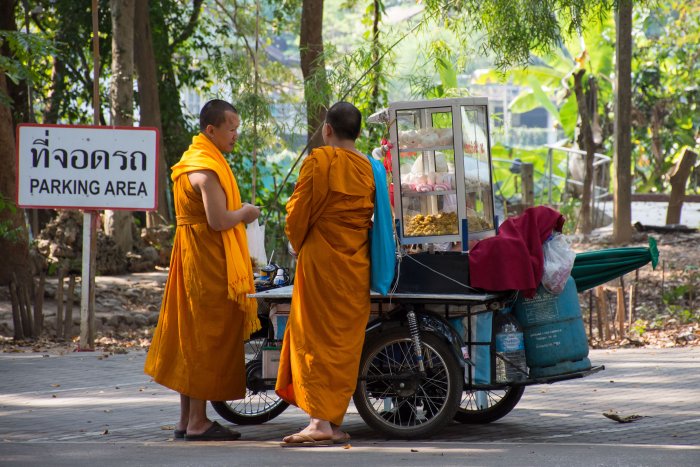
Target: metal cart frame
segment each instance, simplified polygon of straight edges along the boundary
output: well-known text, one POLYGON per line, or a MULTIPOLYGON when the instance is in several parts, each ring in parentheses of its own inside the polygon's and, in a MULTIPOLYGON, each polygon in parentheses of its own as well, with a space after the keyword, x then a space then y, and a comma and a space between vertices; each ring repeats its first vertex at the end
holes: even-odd
MULTIPOLYGON (((475 365, 464 350, 486 345, 495 356, 493 340, 472 341, 471 319, 463 320, 468 324, 465 340, 449 321, 456 316, 469 317, 482 313, 499 311, 514 299, 511 293, 432 294, 406 293, 383 295, 372 292, 370 298, 377 315, 367 323, 365 342, 354 400, 359 413, 367 424, 390 437, 407 438, 421 438, 433 435, 453 419, 468 424, 492 422, 503 417, 514 408, 522 396, 525 386, 550 383, 583 377, 602 370, 602 365, 587 370, 544 378, 529 378, 518 383, 477 384, 470 368, 475 365), (435 378, 436 366, 445 381, 444 388, 435 389, 437 395, 425 396, 419 401, 418 393, 427 391, 421 383, 435 378), (411 367, 399 373, 391 369, 386 360, 399 361, 394 352, 402 352, 402 361, 411 360, 411 367), (387 373, 363 371, 370 367, 387 369, 387 373), (436 399, 435 407, 430 406, 430 398, 436 399), (391 418, 386 413, 399 413, 391 418), (401 399, 401 405, 392 399, 401 399), (376 385, 383 385, 380 392, 376 385), (402 410, 409 415, 401 416, 402 410)), ((275 417, 287 408, 287 404, 274 394, 275 378, 262 378, 262 348, 276 341, 275 327, 270 318, 276 306, 291 304, 292 285, 259 292, 250 296, 261 302, 261 320, 266 322, 266 329, 247 364, 248 392, 244 401, 220 401, 211 403, 219 414, 231 422, 242 424, 262 423, 275 417)))

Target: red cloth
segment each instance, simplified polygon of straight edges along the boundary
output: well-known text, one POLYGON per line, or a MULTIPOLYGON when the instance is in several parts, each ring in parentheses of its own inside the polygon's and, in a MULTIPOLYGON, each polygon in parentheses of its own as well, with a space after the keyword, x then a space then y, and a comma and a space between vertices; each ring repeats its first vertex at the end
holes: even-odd
POLYGON ((526 209, 521 215, 507 219, 500 227, 497 236, 479 241, 469 252, 470 286, 490 291, 520 290, 527 299, 533 297, 542 278, 544 262, 542 245, 554 230, 561 231, 565 219, 559 212, 548 207, 541 206, 526 209))

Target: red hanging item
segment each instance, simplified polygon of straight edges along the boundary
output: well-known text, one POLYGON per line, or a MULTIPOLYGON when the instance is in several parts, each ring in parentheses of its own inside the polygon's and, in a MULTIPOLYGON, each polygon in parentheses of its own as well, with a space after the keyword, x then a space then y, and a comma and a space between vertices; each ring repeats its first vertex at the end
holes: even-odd
POLYGON ((542 278, 544 269, 543 245, 553 230, 561 232, 565 219, 558 211, 544 206, 527 208, 521 215, 507 219, 501 225, 497 236, 478 241, 469 252, 470 286, 490 291, 520 290, 527 299, 533 297, 542 278))

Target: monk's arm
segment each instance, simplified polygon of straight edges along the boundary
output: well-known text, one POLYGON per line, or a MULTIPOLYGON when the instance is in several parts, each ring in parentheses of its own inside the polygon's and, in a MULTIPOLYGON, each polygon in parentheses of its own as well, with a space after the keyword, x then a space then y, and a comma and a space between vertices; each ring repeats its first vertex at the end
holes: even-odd
POLYGON ((313 172, 316 161, 311 155, 302 164, 299 176, 294 191, 286 206, 287 214, 285 232, 294 250, 299 253, 309 229, 309 222, 313 200, 313 172))
POLYGON ((260 214, 260 210, 256 207, 247 203, 237 210, 231 211, 226 209, 226 196, 215 172, 207 170, 190 172, 187 174, 191 184, 195 191, 201 193, 208 224, 213 230, 220 231, 226 230, 232 228, 241 222, 249 223, 256 219, 260 214))

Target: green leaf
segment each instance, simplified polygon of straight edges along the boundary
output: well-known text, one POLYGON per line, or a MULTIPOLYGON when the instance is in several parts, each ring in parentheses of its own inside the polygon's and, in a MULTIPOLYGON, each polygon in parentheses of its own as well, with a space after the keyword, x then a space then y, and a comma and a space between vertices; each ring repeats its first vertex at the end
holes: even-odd
POLYGON ((540 105, 533 91, 529 90, 530 91, 524 91, 522 92, 512 100, 509 106, 510 111, 514 113, 524 113, 532 110, 540 106, 540 105))
POLYGON ((455 89, 458 87, 457 78, 457 72, 451 63, 443 57, 438 57, 437 60, 438 72, 439 72, 443 88, 448 89, 455 89))
POLYGON ((554 116, 557 121, 560 121, 559 111, 546 94, 543 90, 541 85, 533 76, 528 79, 529 84, 533 91, 533 93, 540 105, 545 108, 548 112, 554 116))

